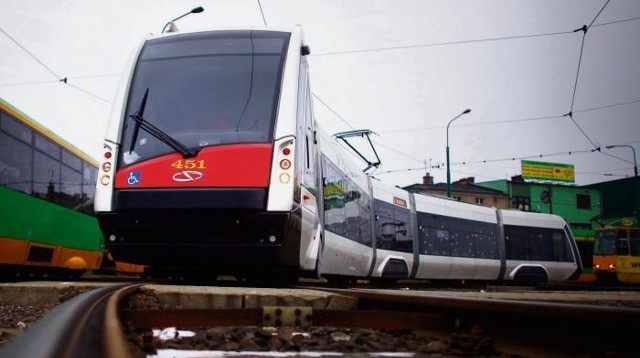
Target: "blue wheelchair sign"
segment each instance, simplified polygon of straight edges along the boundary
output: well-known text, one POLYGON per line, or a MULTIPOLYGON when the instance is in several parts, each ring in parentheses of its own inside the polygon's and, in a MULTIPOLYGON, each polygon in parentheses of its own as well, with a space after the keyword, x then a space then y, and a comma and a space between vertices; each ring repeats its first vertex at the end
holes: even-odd
POLYGON ((136 185, 140 184, 141 178, 141 172, 135 171, 134 172, 130 172, 128 177, 127 180, 127 184, 130 185, 136 185))

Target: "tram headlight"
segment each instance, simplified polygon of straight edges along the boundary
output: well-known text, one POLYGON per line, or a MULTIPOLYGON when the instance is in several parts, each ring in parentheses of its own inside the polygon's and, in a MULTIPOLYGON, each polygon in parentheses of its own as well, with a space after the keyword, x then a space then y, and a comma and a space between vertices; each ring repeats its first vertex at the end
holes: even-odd
POLYGON ((109 185, 110 183, 110 177, 107 175, 103 175, 100 179, 100 183, 105 186, 109 185))
POLYGON ((105 172, 109 172, 111 169, 111 163, 109 162, 104 162, 102 166, 103 171, 105 172))
POLYGON ((286 173, 282 173, 279 177, 280 182, 284 184, 287 184, 290 180, 291 179, 290 175, 286 173))

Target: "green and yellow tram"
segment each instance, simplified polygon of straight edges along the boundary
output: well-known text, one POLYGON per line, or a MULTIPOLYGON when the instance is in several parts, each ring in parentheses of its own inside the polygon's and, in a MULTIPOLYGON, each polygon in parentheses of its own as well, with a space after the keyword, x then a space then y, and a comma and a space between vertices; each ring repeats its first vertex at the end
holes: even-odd
POLYGON ((101 267, 104 249, 101 233, 92 211, 92 204, 95 188, 97 165, 95 161, 41 125, 0 98, 0 276, 6 278, 16 277, 65 276, 77 276, 86 270, 95 270, 101 267))

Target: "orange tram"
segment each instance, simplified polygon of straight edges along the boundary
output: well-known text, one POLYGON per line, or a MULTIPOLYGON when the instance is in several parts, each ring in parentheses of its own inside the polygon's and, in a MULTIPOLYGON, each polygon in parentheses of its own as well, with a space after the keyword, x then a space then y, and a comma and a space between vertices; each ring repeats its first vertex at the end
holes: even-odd
POLYGON ((609 227, 597 228, 594 241, 593 270, 599 282, 617 282, 625 284, 640 284, 640 227, 634 226, 607 226, 609 227))

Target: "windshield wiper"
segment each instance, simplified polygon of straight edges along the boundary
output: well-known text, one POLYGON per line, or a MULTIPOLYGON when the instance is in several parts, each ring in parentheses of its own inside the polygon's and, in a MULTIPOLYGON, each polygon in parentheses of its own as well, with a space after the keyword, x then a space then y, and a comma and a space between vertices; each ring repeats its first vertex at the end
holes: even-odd
POLYGON ((184 158, 188 158, 196 156, 197 153, 169 135, 165 132, 150 123, 143 118, 144 111, 145 109, 149 91, 148 87, 144 94, 138 109, 134 114, 130 114, 129 117, 136 122, 133 130, 133 134, 129 152, 131 153, 135 146, 140 128, 141 128, 156 138, 182 154, 184 158))
MULTIPOLYGON (((149 91, 149 88, 147 88, 144 93, 143 97, 140 103, 138 111, 131 115, 129 116, 131 117, 135 116, 139 118, 142 118, 145 109, 149 91)), ((140 127, 140 122, 136 121, 135 124, 133 131, 129 152, 130 154, 133 150, 137 141, 137 139, 140 127)))

